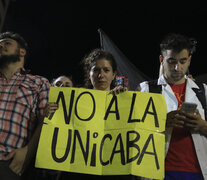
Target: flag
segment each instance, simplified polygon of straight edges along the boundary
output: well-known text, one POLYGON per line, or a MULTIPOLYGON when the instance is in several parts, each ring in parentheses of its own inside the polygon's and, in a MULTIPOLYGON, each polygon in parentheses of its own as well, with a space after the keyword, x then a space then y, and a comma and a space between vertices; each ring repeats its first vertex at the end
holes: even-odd
POLYGON ((120 76, 124 76, 128 78, 129 91, 130 90, 136 90, 140 82, 146 81, 151 79, 148 77, 143 73, 139 70, 137 68, 119 49, 112 41, 104 32, 102 29, 98 29, 98 30, 100 37, 100 44, 102 49, 111 52, 115 58, 117 65, 117 75, 120 76))

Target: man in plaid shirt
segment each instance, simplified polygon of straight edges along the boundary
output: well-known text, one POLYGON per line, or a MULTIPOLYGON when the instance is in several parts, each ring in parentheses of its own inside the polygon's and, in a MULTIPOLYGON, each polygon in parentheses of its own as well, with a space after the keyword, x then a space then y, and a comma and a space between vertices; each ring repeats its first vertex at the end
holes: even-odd
POLYGON ((11 32, 5 32, 0 34, 0 180, 20 180, 23 172, 35 156, 38 141, 44 116, 44 109, 48 99, 49 88, 50 86, 49 81, 45 78, 40 76, 28 74, 28 73, 24 68, 25 57, 27 52, 27 44, 23 38, 19 34, 11 32))

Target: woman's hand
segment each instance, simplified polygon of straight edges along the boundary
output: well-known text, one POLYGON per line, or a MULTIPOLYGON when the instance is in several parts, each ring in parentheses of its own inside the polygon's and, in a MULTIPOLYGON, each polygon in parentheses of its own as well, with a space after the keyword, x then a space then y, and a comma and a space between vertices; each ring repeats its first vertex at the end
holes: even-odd
POLYGON ((119 86, 118 86, 116 87, 110 91, 110 95, 111 94, 115 95, 129 90, 128 89, 127 87, 119 86))

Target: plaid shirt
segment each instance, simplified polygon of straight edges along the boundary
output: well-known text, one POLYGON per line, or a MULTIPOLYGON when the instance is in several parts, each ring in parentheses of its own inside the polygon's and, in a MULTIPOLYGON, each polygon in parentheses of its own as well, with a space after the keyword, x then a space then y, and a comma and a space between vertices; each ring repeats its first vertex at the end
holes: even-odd
POLYGON ((48 100, 48 96, 50 84, 46 78, 29 74, 28 75, 24 69, 19 69, 12 77, 11 79, 7 81, 3 74, 0 73, 0 161, 3 154, 8 154, 14 148, 20 148, 27 144, 33 133, 36 125, 38 121, 38 117, 43 116, 44 108, 48 100))

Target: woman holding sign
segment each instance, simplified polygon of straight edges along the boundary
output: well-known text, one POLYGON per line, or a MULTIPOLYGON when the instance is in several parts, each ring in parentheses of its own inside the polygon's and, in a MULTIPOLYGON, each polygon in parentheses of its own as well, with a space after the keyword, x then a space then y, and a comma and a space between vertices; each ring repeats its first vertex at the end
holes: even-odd
MULTIPOLYGON (((127 88, 123 88, 122 86, 116 87, 116 81, 117 65, 114 57, 110 52, 99 49, 93 49, 83 60, 83 66, 85 74, 85 82, 84 87, 90 89, 105 91, 109 91, 114 94, 127 90, 127 88)), ((102 176, 92 175, 82 174, 67 172, 61 172, 61 175, 59 172, 60 177, 57 177, 58 180, 80 178, 93 180, 94 179, 99 179, 103 180, 108 179, 106 180, 114 179, 112 180, 120 179, 118 180, 126 179, 130 179, 130 177, 128 176, 102 176)), ((54 112, 58 109, 58 105, 53 102, 49 102, 45 110, 45 116, 49 116, 50 114, 54 112)), ((54 83, 53 86, 55 86, 54 83)))
MULTIPOLYGON (((128 88, 122 86, 116 87, 116 83, 117 65, 114 57, 110 52, 99 49, 93 49, 85 58, 84 56, 83 62, 82 60, 85 76, 85 83, 84 87, 90 89, 106 91, 109 91, 114 94, 128 90, 126 89, 128 88)), ((74 173, 62 172, 60 178, 60 180, 67 179, 72 179, 79 178, 87 180, 98 180, 96 179, 103 180, 129 180, 133 178, 130 176, 102 176, 96 175, 80 174, 74 173)))
MULTIPOLYGON (((127 87, 120 86, 116 86, 117 65, 114 57, 110 52, 99 49, 94 49, 82 60, 84 72, 85 82, 84 87, 90 89, 98 90, 109 91, 113 94, 118 94, 119 92, 123 92, 127 90, 127 87)), ((48 103, 46 108, 45 111, 45 116, 49 116, 49 114, 54 112, 58 108, 57 104, 53 103, 48 103)), ((59 77, 53 81, 53 83, 58 82, 59 84, 60 80, 59 81, 60 77, 64 77, 64 81, 68 83, 69 79, 71 81, 68 77, 64 76, 59 77)), ((72 87, 70 86, 66 86, 62 85, 62 86, 56 84, 52 84, 52 86, 61 87, 72 87)), ((61 79, 62 84, 63 84, 63 80, 61 79)))
MULTIPOLYGON (((127 89, 126 87, 118 86, 116 86, 117 65, 114 57, 110 52, 99 49, 94 49, 86 56, 84 58, 82 62, 83 64, 85 82, 84 86, 85 88, 98 90, 109 91, 114 94, 118 94, 120 92, 126 91, 127 89)), ((46 108, 45 111, 45 116, 49 116, 49 114, 54 112, 58 108, 57 104, 53 103, 48 103, 46 108)), ((53 81, 54 82, 56 82, 60 77, 53 81)), ((54 86, 58 87, 59 86, 51 84, 54 86)), ((70 87, 68 86, 61 86, 64 87, 70 87)), ((67 78, 64 75, 65 79, 67 78)))

